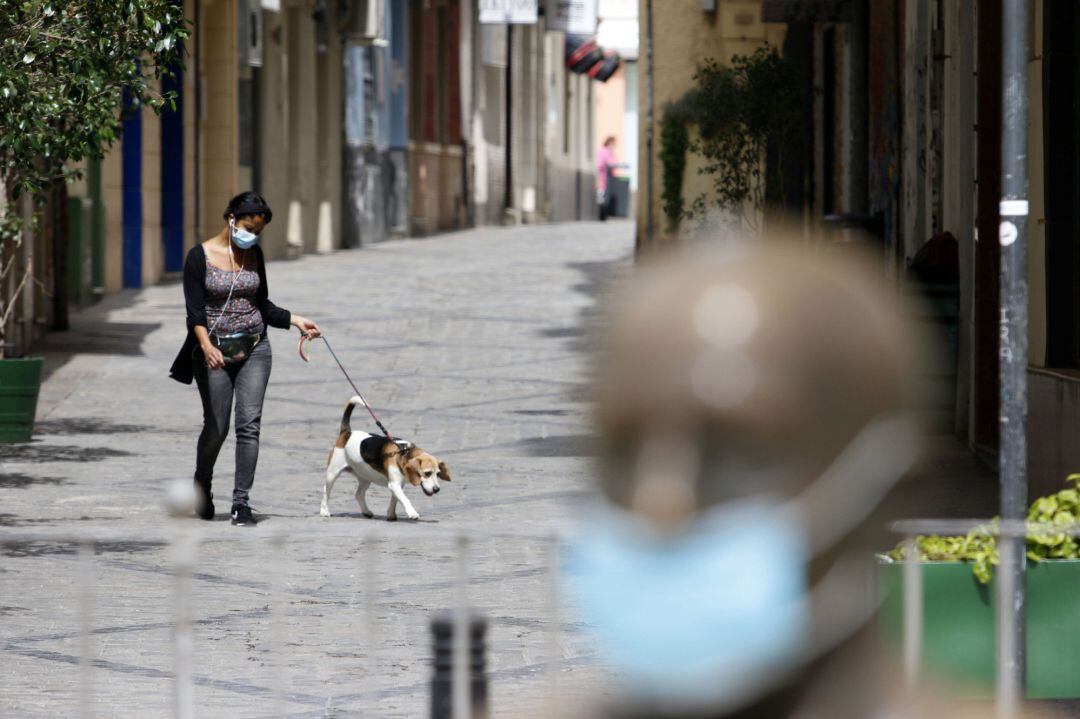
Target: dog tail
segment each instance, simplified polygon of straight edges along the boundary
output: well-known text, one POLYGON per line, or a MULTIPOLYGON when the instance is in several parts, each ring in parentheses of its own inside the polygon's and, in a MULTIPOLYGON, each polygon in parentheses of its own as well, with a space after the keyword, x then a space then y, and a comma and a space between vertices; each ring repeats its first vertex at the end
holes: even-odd
POLYGON ((352 397, 345 406, 343 415, 340 426, 340 432, 351 432, 351 415, 354 407, 358 405, 363 405, 365 404, 362 398, 358 395, 352 397))

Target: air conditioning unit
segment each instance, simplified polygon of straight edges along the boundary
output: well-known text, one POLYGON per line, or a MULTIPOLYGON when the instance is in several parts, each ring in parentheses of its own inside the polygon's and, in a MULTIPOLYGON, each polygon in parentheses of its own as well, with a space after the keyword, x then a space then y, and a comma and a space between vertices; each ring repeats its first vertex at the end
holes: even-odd
POLYGON ((354 42, 383 46, 388 44, 385 35, 386 0, 350 0, 350 21, 348 27, 349 39, 354 42))

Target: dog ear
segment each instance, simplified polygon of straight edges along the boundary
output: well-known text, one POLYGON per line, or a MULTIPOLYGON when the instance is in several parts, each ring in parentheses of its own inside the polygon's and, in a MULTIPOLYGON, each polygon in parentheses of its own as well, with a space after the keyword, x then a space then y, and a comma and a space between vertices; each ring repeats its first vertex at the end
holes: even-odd
POLYGON ((445 463, 440 461, 438 464, 438 476, 441 481, 451 481, 450 473, 445 463))
POLYGON ((404 464, 404 472, 409 483, 415 486, 421 484, 421 475, 419 467, 419 460, 415 458, 408 461, 404 464))

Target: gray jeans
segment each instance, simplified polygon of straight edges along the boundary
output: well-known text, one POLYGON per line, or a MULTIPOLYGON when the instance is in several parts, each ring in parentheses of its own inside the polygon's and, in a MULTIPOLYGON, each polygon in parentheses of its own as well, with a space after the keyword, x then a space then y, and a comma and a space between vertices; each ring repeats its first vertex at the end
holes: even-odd
POLYGON ((266 388, 272 365, 272 354, 268 339, 264 337, 256 346, 247 359, 239 363, 227 364, 221 369, 209 370, 200 356, 196 358, 194 372, 203 407, 204 425, 198 440, 195 476, 195 481, 210 490, 214 465, 229 428, 230 416, 235 397, 235 438, 236 448, 233 504, 247 505, 258 458, 262 408, 266 388))

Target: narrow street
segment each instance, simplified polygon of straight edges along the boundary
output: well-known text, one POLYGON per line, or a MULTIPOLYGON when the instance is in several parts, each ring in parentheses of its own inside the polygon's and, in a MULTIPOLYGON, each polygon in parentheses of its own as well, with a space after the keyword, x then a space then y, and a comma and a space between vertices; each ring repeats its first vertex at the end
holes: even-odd
MULTIPOLYGON (((457 536, 468 535, 469 602, 490 619, 488 653, 492 717, 543 715, 544 682, 556 680, 564 706, 596 687, 604 675, 573 617, 560 617, 558 671, 547 673, 551 533, 569 528, 589 491, 588 343, 583 328, 604 280, 630 261, 633 225, 621 222, 480 229, 422 240, 403 240, 268 265, 273 301, 318 321, 350 374, 393 434, 416 442, 448 463, 453 479, 436 498, 409 491, 422 520, 385 522, 388 491, 374 486, 367 496, 377 518, 361 518, 349 478, 341 478, 330 501, 331 519, 318 516, 324 469, 350 389, 323 344, 313 343, 309 365, 297 357, 295 332, 271 331, 275 365, 265 403, 260 460, 251 502, 264 521, 254 529, 231 528, 226 517, 232 482, 232 437, 223 448, 215 479, 218 522, 170 521, 165 510, 168 483, 191 476, 201 412, 196 390, 169 380, 166 372, 184 336, 184 309, 179 282, 112 296, 73 319, 73 331, 52 333, 41 346, 47 362, 33 443, 0 447, 0 486, 6 489, 0 524, 6 531, 102 538, 92 559, 92 697, 100 714, 117 717, 165 716, 173 708, 174 555, 165 542, 183 530, 200 540, 187 610, 194 624, 194 684, 199 715, 266 716, 275 713, 280 689, 288 716, 419 717, 428 712, 432 616, 455 603, 457 536), (261 538, 285 535, 284 551, 261 538), (276 608, 283 576, 283 607, 276 608)), ((29 542, 4 547, 0 576, 0 716, 52 717, 75 715, 80 683, 79 551, 72 543, 29 542)), ((353 415, 354 428, 369 428, 359 408, 353 415)))
POLYGON ((364 717, 399 719, 685 719, 689 717, 1080 716, 1080 617, 1070 590, 1080 583, 1080 287, 1080 3, 1003 0, 134 0, 109 3, 23 0, 0 10, 0 717, 364 717), (204 324, 229 363, 199 389, 168 377, 188 333, 184 285, 194 324, 204 324), (346 405, 353 429, 412 442, 432 459, 338 438, 346 405), (218 448, 211 517, 206 502, 210 455, 218 448), (401 488, 390 461, 423 485, 401 488))

